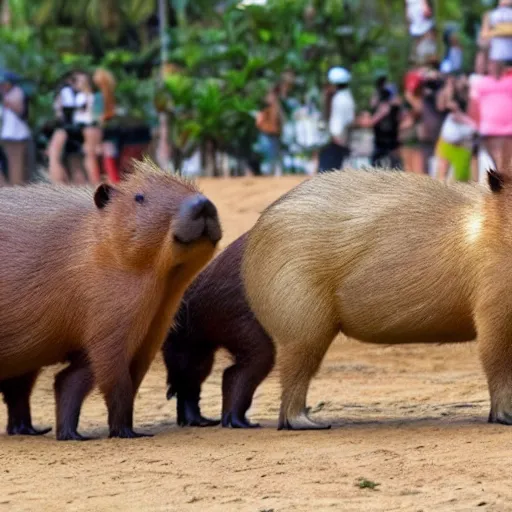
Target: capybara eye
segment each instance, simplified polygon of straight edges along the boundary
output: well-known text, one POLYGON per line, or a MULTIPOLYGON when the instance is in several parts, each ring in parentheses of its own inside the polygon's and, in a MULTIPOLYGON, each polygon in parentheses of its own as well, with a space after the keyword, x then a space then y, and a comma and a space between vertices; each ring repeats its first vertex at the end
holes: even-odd
POLYGON ((135 196, 135 201, 140 204, 144 202, 145 198, 143 194, 137 193, 135 196))

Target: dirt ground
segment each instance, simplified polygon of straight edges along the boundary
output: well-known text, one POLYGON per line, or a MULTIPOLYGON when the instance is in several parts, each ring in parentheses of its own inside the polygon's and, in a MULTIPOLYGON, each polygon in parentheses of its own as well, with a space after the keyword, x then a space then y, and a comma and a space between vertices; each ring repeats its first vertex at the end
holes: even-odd
MULTIPOLYGON (((257 391, 250 418, 261 422, 264 428, 252 431, 179 428, 175 422, 175 402, 165 400, 165 375, 161 359, 156 360, 144 381, 136 403, 136 428, 156 434, 153 438, 134 440, 106 440, 106 409, 99 395, 91 396, 84 407, 80 427, 81 433, 101 436, 100 440, 83 443, 57 443, 52 434, 36 439, 0 437, 0 510, 53 511, 183 511, 301 511, 326 510, 361 511, 421 511, 512 510, 509 464, 512 459, 511 429, 487 424, 488 396, 475 345, 382 347, 371 346, 340 338, 335 341, 311 387, 308 401, 318 419, 333 422, 332 430, 313 432, 278 432, 276 428, 280 392, 275 371, 257 391)), ((293 178, 243 179, 202 181, 202 188, 218 206, 225 231, 224 246, 253 224, 262 208, 301 180, 293 178)), ((32 401, 35 425, 54 425, 52 378, 56 368, 50 368, 41 377, 32 401)), ((225 355, 219 354, 215 370, 203 388, 202 411, 212 417, 219 416, 221 395, 221 372, 228 362, 225 355)), ((6 423, 4 407, 0 407, 0 426, 6 423)))

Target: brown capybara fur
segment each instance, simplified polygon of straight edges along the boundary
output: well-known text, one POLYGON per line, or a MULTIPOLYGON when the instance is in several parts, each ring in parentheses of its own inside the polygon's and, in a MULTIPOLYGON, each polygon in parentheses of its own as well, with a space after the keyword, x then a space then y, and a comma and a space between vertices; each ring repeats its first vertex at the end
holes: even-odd
POLYGON ((224 371, 222 385, 223 398, 221 423, 225 427, 243 428, 258 427, 246 420, 246 414, 251 405, 255 390, 273 368, 275 351, 273 342, 255 318, 247 303, 240 274, 242 257, 247 235, 243 235, 230 245, 203 270, 186 291, 171 330, 163 346, 163 354, 167 369, 168 398, 177 395, 177 421, 180 426, 205 426, 216 425, 220 422, 202 417, 199 405, 201 386, 211 372, 216 350, 223 347, 234 357, 235 363, 224 371))
POLYGON ((467 184, 447 185, 423 176, 382 170, 355 171, 347 170, 323 175, 302 183, 267 209, 249 234, 242 270, 248 301, 260 322, 276 343, 282 388, 279 428, 304 429, 321 427, 306 416, 306 398, 308 387, 333 339, 339 332, 361 341, 386 344, 425 342, 460 342, 478 339, 482 362, 487 376, 491 400, 490 421, 512 425, 512 317, 512 274, 509 262, 512 249, 512 185, 501 173, 489 171, 489 188, 467 184))
POLYGON ((135 395, 149 366, 164 340, 185 289, 212 256, 221 233, 215 208, 193 185, 157 169, 149 160, 135 164, 134 172, 116 187, 101 184, 95 191, 88 188, 39 185, 0 189, 0 388, 8 408, 9 434, 36 434, 30 419, 29 397, 39 370, 44 366, 66 361, 70 364, 56 376, 55 382, 57 439, 83 439, 77 431, 80 409, 84 399, 94 386, 98 386, 105 398, 108 411, 109 433, 111 437, 139 437, 133 430, 133 407, 135 395))

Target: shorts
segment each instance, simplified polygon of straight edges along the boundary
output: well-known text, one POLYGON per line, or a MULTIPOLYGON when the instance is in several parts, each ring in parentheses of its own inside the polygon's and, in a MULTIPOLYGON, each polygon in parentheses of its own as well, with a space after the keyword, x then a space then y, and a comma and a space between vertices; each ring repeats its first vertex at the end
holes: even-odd
POLYGON ((472 149, 448 143, 441 139, 440 139, 436 147, 436 156, 443 158, 451 164, 453 168, 453 176, 455 180, 465 182, 470 180, 471 176, 471 169, 472 149))

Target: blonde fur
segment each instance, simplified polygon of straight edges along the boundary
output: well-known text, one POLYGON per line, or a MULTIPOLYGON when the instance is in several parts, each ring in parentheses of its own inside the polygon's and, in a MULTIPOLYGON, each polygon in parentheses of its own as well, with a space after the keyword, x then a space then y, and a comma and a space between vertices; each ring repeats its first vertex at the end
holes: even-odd
POLYGON ((507 271, 512 247, 510 218, 512 193, 509 185, 496 194, 479 185, 458 184, 447 185, 420 175, 381 170, 347 171, 325 174, 303 183, 278 200, 264 212, 249 235, 242 271, 249 302, 258 319, 278 345, 283 390, 280 427, 313 428, 303 421, 307 389, 335 335, 340 331, 353 338, 374 343, 456 342, 474 340, 478 331, 483 362, 489 381, 492 405, 491 417, 497 421, 507 421, 512 407, 512 346, 508 342, 508 331, 512 329, 510 293, 512 278, 507 271))

